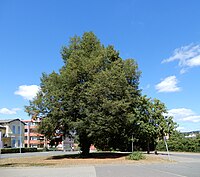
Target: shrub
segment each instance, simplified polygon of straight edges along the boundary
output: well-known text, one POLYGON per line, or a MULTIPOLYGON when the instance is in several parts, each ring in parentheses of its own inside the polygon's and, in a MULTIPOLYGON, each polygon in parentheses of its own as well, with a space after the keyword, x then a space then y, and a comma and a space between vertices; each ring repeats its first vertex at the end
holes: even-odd
MULTIPOLYGON (((2 155, 3 154, 10 153, 20 153, 20 148, 4 148, 2 149, 1 150, 2 155)), ((23 153, 28 152, 37 152, 37 148, 21 148, 21 152, 23 153)))
POLYGON ((145 159, 145 155, 141 152, 138 151, 134 152, 130 154, 129 155, 128 157, 127 155, 127 159, 130 160, 138 160, 145 159))

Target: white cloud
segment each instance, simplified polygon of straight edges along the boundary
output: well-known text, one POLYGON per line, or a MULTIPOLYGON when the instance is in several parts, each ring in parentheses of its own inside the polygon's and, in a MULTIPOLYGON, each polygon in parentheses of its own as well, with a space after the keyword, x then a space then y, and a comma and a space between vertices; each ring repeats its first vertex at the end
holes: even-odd
POLYGON ((11 109, 5 108, 1 108, 0 110, 0 114, 9 114, 7 115, 17 114, 17 111, 22 110, 19 108, 15 108, 11 109))
POLYGON ((187 65, 191 67, 200 66, 200 55, 199 55, 195 57, 190 60, 187 61, 187 65))
POLYGON ((198 115, 190 109, 183 108, 179 108, 177 109, 172 109, 168 111, 168 115, 173 116, 175 120, 175 121, 190 122, 191 122, 195 123, 200 122, 200 115, 198 115))
POLYGON ((177 92, 181 90, 180 87, 177 86, 178 81, 176 77, 177 76, 170 76, 166 78, 155 86, 156 90, 158 90, 158 92, 177 92))
POLYGON ((23 85, 19 86, 19 87, 17 91, 15 91, 16 96, 17 95, 19 95, 23 97, 24 99, 31 100, 35 97, 40 88, 39 86, 35 85, 23 85))
POLYGON ((166 63, 176 61, 176 60, 179 61, 179 67, 181 67, 180 73, 182 74, 186 72, 189 68, 196 67, 200 66, 200 45, 197 45, 191 44, 186 46, 185 46, 175 49, 171 57, 168 58, 163 60, 162 63, 166 63))
POLYGON ((183 118, 183 121, 188 121, 196 123, 196 122, 200 122, 200 115, 192 115, 194 116, 190 116, 183 118))

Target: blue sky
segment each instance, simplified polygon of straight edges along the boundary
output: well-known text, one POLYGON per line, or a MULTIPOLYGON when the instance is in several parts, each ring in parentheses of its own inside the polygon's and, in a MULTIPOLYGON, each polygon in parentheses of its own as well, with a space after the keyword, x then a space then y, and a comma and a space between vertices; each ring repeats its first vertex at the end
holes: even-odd
POLYGON ((200 25, 199 21, 200 15, 200 0, 194 0, 187 1, 177 0, 170 0, 166 1, 156 0, 148 1, 150 0, 102 0, 97 1, 93 0, 78 1, 58 0, 32 0, 28 1, 24 0, 12 0, 8 1, 0 1, 0 119, 14 118, 19 117, 23 119, 29 119, 28 115, 24 112, 24 105, 28 105, 29 101, 33 98, 39 87, 41 74, 59 70, 63 64, 60 54, 61 47, 68 44, 69 38, 75 35, 81 35, 87 31, 93 31, 104 45, 110 44, 115 46, 115 49, 119 51, 122 58, 135 58, 143 75, 140 80, 140 86, 143 90, 143 93, 153 98, 157 98, 166 104, 169 114, 174 116, 175 121, 179 124, 179 130, 183 131, 200 130, 200 83, 198 78, 200 74, 200 25))

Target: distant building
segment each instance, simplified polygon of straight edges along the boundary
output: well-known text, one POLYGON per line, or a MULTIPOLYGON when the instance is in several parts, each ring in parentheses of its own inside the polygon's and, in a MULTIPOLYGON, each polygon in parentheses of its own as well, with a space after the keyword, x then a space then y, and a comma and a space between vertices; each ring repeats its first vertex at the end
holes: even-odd
POLYGON ((1 125, 0 126, 1 137, 5 137, 6 131, 6 127, 5 127, 1 125))
POLYGON ((67 137, 61 142, 62 144, 61 148, 62 146, 62 150, 67 151, 73 151, 74 149, 74 139, 72 138, 67 137))
POLYGON ((189 132, 183 133, 186 139, 187 138, 194 138, 198 135, 200 134, 200 131, 193 131, 189 132))
POLYGON ((42 148, 46 147, 47 143, 47 142, 43 134, 38 133, 38 132, 37 128, 40 122, 39 118, 38 120, 23 120, 23 121, 25 124, 25 128, 24 132, 25 130, 24 137, 24 143, 25 147, 31 147, 42 148))
MULTIPOLYGON (((5 142, 6 137, 5 139, 6 130, 6 127, 2 126, 1 124, 0 126, 0 148, 3 148, 3 138, 4 140, 4 144, 5 142)), ((9 140, 10 140, 10 139, 9 138, 9 140)))
POLYGON ((186 138, 195 138, 196 136, 196 134, 190 134, 187 136, 184 137, 186 138))
POLYGON ((3 145, 3 147, 13 147, 11 148, 19 147, 23 147, 24 137, 24 122, 23 122, 18 118, 16 119, 10 119, 0 120, 0 127, 1 137, 3 145))

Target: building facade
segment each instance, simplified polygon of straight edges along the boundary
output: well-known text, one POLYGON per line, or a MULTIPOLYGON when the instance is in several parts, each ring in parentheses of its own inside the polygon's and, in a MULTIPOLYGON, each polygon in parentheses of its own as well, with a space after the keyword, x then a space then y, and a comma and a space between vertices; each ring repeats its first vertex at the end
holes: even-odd
POLYGON ((3 147, 8 147, 17 148, 22 147, 24 146, 23 141, 24 143, 24 122, 23 122, 18 118, 16 119, 10 119, 0 120, 0 127, 2 143, 3 143, 3 147))
POLYGON ((24 137, 24 143, 25 147, 29 147, 42 148, 46 147, 47 143, 47 142, 43 134, 38 133, 37 128, 40 122, 40 120, 23 120, 24 124, 25 122, 24 137))

